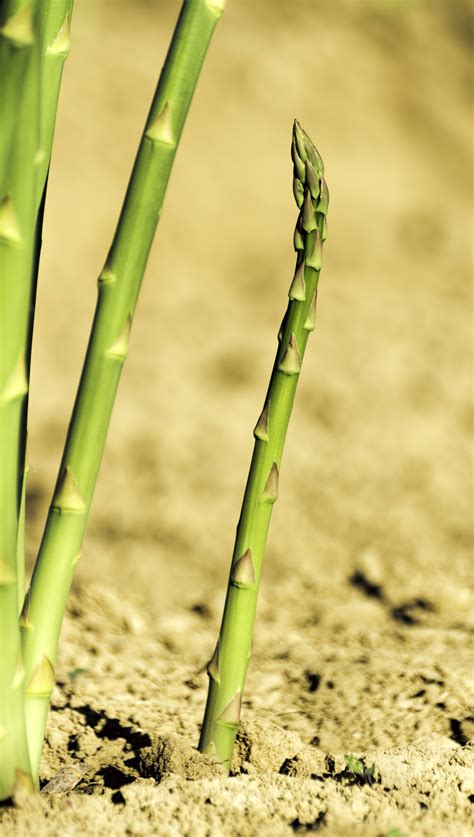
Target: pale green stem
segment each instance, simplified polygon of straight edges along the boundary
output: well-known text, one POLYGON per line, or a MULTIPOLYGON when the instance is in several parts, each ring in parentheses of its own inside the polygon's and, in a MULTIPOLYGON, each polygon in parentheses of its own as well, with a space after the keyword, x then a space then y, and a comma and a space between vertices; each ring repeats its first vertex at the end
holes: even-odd
POLYGON ((34 23, 34 5, 20 0, 10 0, 0 5, 0 272, 0 330, 1 340, 0 363, 0 501, 0 801, 14 793, 17 785, 32 786, 23 709, 23 673, 18 619, 19 581, 17 574, 18 533, 26 442, 26 409, 28 388, 26 347, 27 341, 27 313, 30 302, 30 283, 34 239, 35 157, 38 135, 36 62, 38 51, 38 41, 34 23))
MULTIPOLYGON (((26 377, 29 385, 31 355, 36 293, 42 237, 42 232, 48 173, 49 169, 63 67, 70 50, 70 26, 73 4, 73 0, 41 0, 36 9, 36 25, 38 45, 37 67, 38 71, 36 114, 37 124, 36 132, 34 217, 35 221, 34 237, 32 241, 33 249, 28 291, 24 297, 27 328, 25 355, 26 377)), ((20 516, 18 522, 17 555, 19 577, 25 574, 24 566, 25 556, 24 551, 25 503, 27 470, 23 476, 20 516)), ((20 610, 23 605, 24 595, 24 581, 18 588, 21 599, 20 610)), ((23 434, 26 441, 27 404, 25 405, 23 434)), ((24 270, 28 270, 25 262, 24 270)), ((29 281, 25 278, 25 285, 29 281)))
POLYGON ((71 0, 8 0, 0 4, 0 119, 0 330, 2 342, 0 357, 0 435, 1 459, 0 498, 0 561, 9 571, 2 574, 11 581, 0 583, 0 629, 2 642, 0 672, 0 799, 12 793, 15 770, 20 771, 18 781, 30 774, 24 722, 20 631, 18 623, 18 602, 22 602, 24 594, 24 521, 26 474, 24 470, 32 331, 45 190, 61 71, 65 53, 63 35, 58 36, 71 8, 71 0), (17 614, 13 621, 13 601, 15 597, 17 614))
POLYGON ((36 198, 37 212, 42 201, 50 163, 60 88, 64 64, 70 50, 70 26, 74 0, 41 0, 38 12, 38 23, 40 46, 40 86, 39 109, 39 144, 36 161, 38 170, 36 198))
POLYGON ((209 690, 199 746, 200 751, 216 755, 229 771, 235 738, 239 726, 241 705, 251 648, 258 593, 265 547, 273 505, 278 496, 278 481, 283 448, 307 341, 315 325, 317 287, 322 260, 322 242, 325 238, 328 197, 322 161, 312 142, 296 122, 293 134, 292 154, 294 163, 294 192, 300 212, 294 238, 297 259, 295 273, 289 292, 289 303, 279 336, 279 345, 263 410, 254 431, 255 445, 238 527, 219 639, 213 656, 208 666, 209 690))
POLYGON ((79 557, 121 370, 127 354, 130 329, 141 283, 182 129, 214 27, 223 10, 223 1, 187 0, 183 5, 146 124, 125 198, 116 233, 98 284, 98 299, 89 343, 58 478, 30 588, 21 619, 26 672, 26 718, 32 767, 35 774, 38 769, 51 691, 53 684, 58 638, 74 570, 79 557))

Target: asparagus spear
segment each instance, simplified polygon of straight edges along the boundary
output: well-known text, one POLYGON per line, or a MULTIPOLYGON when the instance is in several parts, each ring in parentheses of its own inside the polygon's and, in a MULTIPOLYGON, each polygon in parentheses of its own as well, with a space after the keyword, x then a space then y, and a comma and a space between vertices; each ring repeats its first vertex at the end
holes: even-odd
POLYGON ((279 335, 279 344, 263 409, 254 430, 255 444, 238 527, 220 633, 214 654, 208 665, 209 688, 199 747, 200 751, 216 755, 229 771, 234 742, 240 719, 241 703, 249 660, 263 557, 273 504, 277 500, 279 473, 284 443, 308 337, 315 326, 317 287, 322 261, 322 243, 326 236, 326 218, 328 207, 328 192, 321 158, 309 137, 295 120, 292 141, 292 157, 294 165, 294 195, 300 211, 294 235, 294 246, 297 253, 295 273, 289 289, 289 302, 279 335))
POLYGON ((18 783, 28 786, 32 784, 23 711, 21 648, 18 620, 18 605, 22 580, 22 561, 17 567, 17 540, 24 467, 27 387, 26 328, 29 303, 34 231, 35 157, 37 134, 37 110, 35 106, 37 77, 35 66, 38 49, 38 41, 34 23, 34 5, 16 0, 8 0, 0 5, 0 110, 1 123, 0 140, 0 332, 1 336, 0 371, 0 800, 10 796, 18 783))
POLYGON ((58 637, 75 566, 78 561, 120 375, 127 354, 130 331, 141 283, 182 129, 214 28, 223 10, 225 0, 185 0, 159 81, 137 155, 115 235, 98 283, 98 299, 88 347, 58 477, 29 591, 21 618, 26 676, 26 719, 32 769, 37 774, 54 675, 58 637))
MULTIPOLYGON (((1 637, 6 649, 0 663, 1 693, 0 726, 8 730, 14 725, 23 742, 19 748, 27 754, 23 707, 18 610, 22 607, 24 596, 24 521, 26 476, 25 457, 30 358, 44 200, 62 67, 68 48, 67 36, 72 0, 44 0, 40 3, 8 0, 0 5, 0 63, 2 82, 0 96, 1 131, 0 148, 0 256, 1 280, 0 330, 2 335, 2 350, 0 362, 0 441, 2 457, 0 484, 0 553, 3 565, 8 566, 9 585, 0 585, 1 637), (16 671, 15 689, 10 688, 13 657, 16 671), (13 597, 17 599, 15 618, 13 612, 13 597)), ((12 749, 3 756, 0 742, 0 799, 11 790, 11 777, 17 757, 12 749)))
MULTIPOLYGON (((69 49, 69 21, 73 0, 43 0, 35 5, 29 3, 18 10, 18 3, 5 5, 15 6, 2 28, 1 50, 2 54, 2 112, 3 152, 0 197, 4 225, 11 225, 3 234, 3 251, 0 256, 4 285, 1 312, 2 333, 6 334, 5 374, 10 382, 14 373, 12 364, 17 363, 17 376, 22 376, 23 392, 15 398, 19 420, 15 415, 2 434, 3 442, 15 463, 18 485, 25 481, 23 457, 26 443, 27 402, 36 284, 38 271, 44 198, 63 63, 69 49), (25 65, 25 53, 31 54, 31 60, 25 65), (15 439, 19 440, 20 449, 17 456, 15 439), (23 73, 18 72, 23 63, 23 73)), ((19 512, 17 555, 18 596, 20 609, 24 598, 24 551, 23 547, 24 508, 19 512)), ((14 496, 5 477, 4 486, 11 499, 3 508, 8 508, 14 496)), ((21 491, 21 502, 24 507, 24 484, 21 491)))

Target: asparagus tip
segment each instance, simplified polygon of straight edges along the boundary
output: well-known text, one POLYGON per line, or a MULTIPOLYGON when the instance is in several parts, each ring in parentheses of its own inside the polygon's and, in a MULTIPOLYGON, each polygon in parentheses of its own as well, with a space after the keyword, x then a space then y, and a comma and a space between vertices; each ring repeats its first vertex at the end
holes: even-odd
POLYGON ((298 154, 303 163, 305 163, 307 158, 307 153, 306 149, 304 131, 299 123, 295 118, 293 125, 293 137, 298 154))
POLYGON ((298 152, 304 163, 309 158, 317 176, 321 178, 324 173, 324 164, 319 152, 309 136, 296 119, 295 118, 293 129, 293 135, 298 152))

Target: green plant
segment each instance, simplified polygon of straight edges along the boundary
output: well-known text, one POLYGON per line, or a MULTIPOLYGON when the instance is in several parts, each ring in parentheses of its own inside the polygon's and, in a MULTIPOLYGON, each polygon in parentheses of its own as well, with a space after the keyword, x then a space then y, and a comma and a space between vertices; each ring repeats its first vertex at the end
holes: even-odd
POLYGON ((28 392, 34 305, 41 239, 42 216, 62 68, 69 46, 69 24, 72 0, 46 0, 41 4, 30 4, 15 0, 0 3, 0 75, 2 80, 0 98, 0 251, 1 277, 0 332, 2 336, 2 350, 0 354, 0 439, 1 461, 0 496, 0 632, 2 639, 0 690, 0 799, 7 793, 15 780, 27 787, 31 782, 23 712, 22 681, 23 667, 21 657, 18 615, 24 597, 24 509, 26 476, 25 459, 28 392))
POLYGON ((348 754, 343 757, 346 763, 346 773, 353 777, 363 784, 373 784, 376 780, 379 772, 374 764, 367 766, 364 759, 360 759, 352 755, 348 754))
POLYGON ((0 69, 7 80, 0 97, 0 112, 8 128, 2 135, 0 182, 0 260, 2 272, 1 322, 4 329, 0 384, 0 444, 5 463, 0 480, 0 628, 3 646, 0 665, 0 800, 12 794, 20 783, 27 787, 37 785, 44 731, 53 684, 58 638, 74 570, 78 561, 121 370, 127 354, 130 330, 143 275, 182 129, 213 30, 223 10, 225 0, 184 0, 183 5, 145 126, 112 245, 98 282, 98 299, 88 347, 58 477, 31 583, 18 621, 19 602, 23 597, 23 565, 22 542, 27 387, 35 286, 41 234, 41 204, 44 194, 60 75, 55 57, 67 54, 70 3, 57 0, 28 2, 8 0, 0 4, 0 69), (16 101, 21 100, 17 115, 16 101))
POLYGON ((300 212, 294 235, 294 246, 297 253, 295 273, 289 289, 289 304, 278 335, 278 347, 263 410, 254 429, 255 443, 237 531, 220 633, 214 654, 208 665, 209 688, 199 747, 201 751, 215 755, 229 771, 234 742, 240 719, 241 702, 249 660, 263 558, 273 505, 278 496, 279 473, 284 443, 308 338, 315 325, 317 289, 322 260, 322 244, 326 237, 326 219, 329 199, 322 160, 311 140, 296 121, 292 141, 292 157, 294 165, 293 191, 300 212))

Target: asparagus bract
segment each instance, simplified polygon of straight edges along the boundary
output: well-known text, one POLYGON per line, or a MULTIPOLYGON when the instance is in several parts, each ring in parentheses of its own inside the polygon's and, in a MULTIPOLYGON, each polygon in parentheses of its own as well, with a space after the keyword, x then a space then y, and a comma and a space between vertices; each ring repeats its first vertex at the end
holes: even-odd
POLYGON ((91 333, 56 486, 30 588, 21 617, 26 675, 26 718, 32 768, 36 772, 38 768, 51 690, 53 686, 58 637, 75 566, 78 561, 120 375, 127 354, 130 330, 140 287, 152 241, 162 208, 166 188, 185 119, 214 28, 223 10, 223 0, 185 0, 159 81, 137 155, 113 242, 98 282, 98 298, 91 333))
POLYGON ((300 211, 294 235, 294 246, 297 253, 295 273, 289 289, 289 303, 278 337, 279 344, 263 409, 254 430, 255 445, 238 525, 220 634, 214 654, 208 666, 209 688, 199 747, 200 751, 216 755, 229 771, 235 737, 238 729, 243 691, 249 660, 262 564, 273 504, 278 496, 279 473, 284 443, 309 333, 314 329, 318 281, 322 262, 322 243, 326 236, 326 218, 328 206, 328 194, 321 157, 310 139, 299 124, 295 121, 292 142, 292 157, 294 165, 293 191, 300 211))

